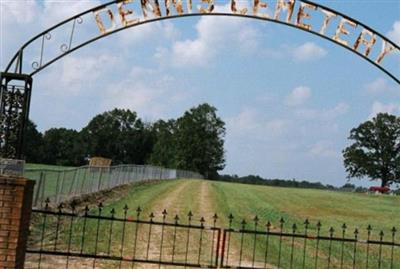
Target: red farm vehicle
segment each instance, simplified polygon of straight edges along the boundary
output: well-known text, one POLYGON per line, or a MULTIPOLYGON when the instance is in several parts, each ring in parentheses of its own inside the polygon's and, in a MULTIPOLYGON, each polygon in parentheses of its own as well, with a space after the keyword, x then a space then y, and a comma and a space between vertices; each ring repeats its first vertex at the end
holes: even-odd
POLYGON ((390 192, 390 188, 385 186, 386 187, 375 186, 371 186, 370 188, 369 186, 369 191, 374 192, 378 192, 383 194, 388 193, 390 192))

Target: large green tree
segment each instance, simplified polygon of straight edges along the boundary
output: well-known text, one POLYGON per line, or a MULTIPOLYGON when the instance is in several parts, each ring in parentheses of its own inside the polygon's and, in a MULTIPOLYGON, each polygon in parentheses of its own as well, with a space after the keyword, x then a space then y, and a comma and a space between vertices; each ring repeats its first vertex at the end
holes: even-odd
POLYGON ((400 118, 386 113, 380 113, 371 120, 364 122, 356 128, 353 128, 350 133, 349 139, 352 140, 352 144, 343 150, 344 161, 344 165, 348 174, 348 178, 355 177, 359 178, 368 177, 372 180, 381 180, 381 186, 387 186, 395 182, 400 182, 400 118))
POLYGON ((216 108, 205 103, 186 111, 183 116, 177 119, 175 135, 176 143, 176 164, 177 168, 191 170, 199 172, 207 178, 217 178, 217 171, 221 170, 225 167, 224 148, 225 124, 216 114, 217 110, 216 108))
POLYGON ((158 121, 153 124, 152 129, 155 141, 150 159, 150 163, 161 166, 174 168, 176 165, 176 139, 175 135, 176 127, 176 121, 171 119, 167 121, 161 120, 158 121))
POLYGON ((44 163, 51 164, 61 165, 74 166, 82 165, 84 161, 84 153, 81 142, 80 138, 80 134, 75 130, 63 128, 51 128, 44 133, 43 138, 43 159, 44 163))
POLYGON ((26 125, 25 136, 25 159, 27 162, 34 163, 41 163, 43 160, 43 135, 37 130, 37 126, 36 125, 33 121, 29 120, 28 120, 26 125))
POLYGON ((86 148, 87 155, 92 156, 99 156, 113 159, 113 164, 124 163, 144 164, 152 150, 152 140, 151 133, 142 121, 138 118, 136 113, 129 110, 121 109, 113 109, 115 110, 105 112, 94 117, 82 131, 82 135, 86 148))

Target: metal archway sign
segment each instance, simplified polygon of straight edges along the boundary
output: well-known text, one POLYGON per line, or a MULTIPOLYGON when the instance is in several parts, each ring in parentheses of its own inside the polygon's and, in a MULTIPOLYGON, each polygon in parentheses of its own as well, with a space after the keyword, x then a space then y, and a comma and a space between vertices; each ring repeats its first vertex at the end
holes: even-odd
POLYGON ((99 39, 128 28, 151 22, 181 17, 200 16, 231 16, 257 19, 282 24, 308 32, 335 43, 361 57, 378 68, 400 85, 400 75, 398 71, 385 67, 384 60, 400 53, 399 46, 381 34, 362 23, 346 15, 322 5, 306 0, 254 0, 250 1, 234 0, 224 0, 218 1, 218 6, 224 5, 224 10, 216 10, 215 0, 115 0, 80 13, 49 28, 26 42, 15 54, 1 75, 0 108, 1 112, 0 153, 1 157, 21 158, 23 154, 23 145, 25 124, 28 118, 30 98, 32 86, 32 76, 68 54, 99 39), (56 50, 50 50, 48 46, 54 44, 53 38, 56 34, 61 37, 56 50), (83 36, 79 34, 79 30, 86 26, 83 36))

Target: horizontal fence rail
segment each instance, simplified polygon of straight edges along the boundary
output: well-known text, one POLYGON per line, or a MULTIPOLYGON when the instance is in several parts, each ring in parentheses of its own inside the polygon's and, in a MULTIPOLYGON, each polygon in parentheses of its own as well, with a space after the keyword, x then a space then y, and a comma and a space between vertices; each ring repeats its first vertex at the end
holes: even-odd
POLYGON ((43 209, 34 209, 31 223, 25 268, 187 268, 215 268, 276 269, 280 268, 303 269, 336 268, 391 269, 400 268, 400 244, 398 240, 396 227, 386 231, 377 230, 370 226, 358 229, 350 229, 344 224, 338 229, 323 226, 320 222, 312 223, 307 220, 301 224, 289 224, 283 219, 274 222, 263 221, 256 217, 248 223, 244 220, 237 220, 231 215, 225 219, 219 218, 216 214, 208 219, 194 215, 190 212, 184 217, 170 214, 165 210, 158 214, 144 211, 139 207, 135 210, 131 210, 126 206, 117 210, 100 204, 97 208, 87 208, 77 209, 73 206, 67 210, 61 205, 52 210, 47 203, 43 209))
POLYGON ((119 165, 115 166, 103 167, 83 166, 78 168, 74 168, 62 170, 40 169, 26 169, 24 173, 25 177, 36 181, 34 192, 33 207, 38 208, 43 207, 46 199, 50 199, 50 203, 58 204, 66 201, 72 198, 107 190, 123 185, 138 182, 153 180, 162 180, 186 178, 189 179, 194 178, 199 179, 204 177, 198 173, 184 170, 170 169, 155 166, 145 165, 119 165))

